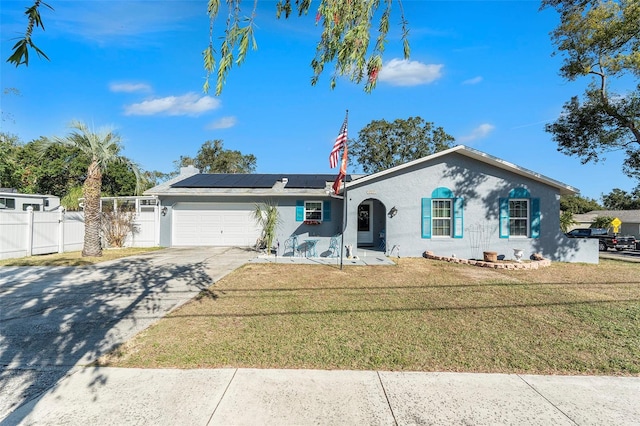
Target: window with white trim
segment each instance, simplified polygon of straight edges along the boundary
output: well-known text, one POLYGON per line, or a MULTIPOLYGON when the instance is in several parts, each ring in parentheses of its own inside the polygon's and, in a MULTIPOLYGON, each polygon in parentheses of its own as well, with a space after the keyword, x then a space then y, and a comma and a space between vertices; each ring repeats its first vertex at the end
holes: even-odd
POLYGON ((443 238, 447 237, 452 238, 463 238, 463 229, 464 199, 460 197, 456 197, 453 191, 445 187, 438 187, 432 191, 430 198, 421 198, 421 238, 443 238))
POLYGON ((529 223, 529 199, 509 199, 509 236, 519 236, 528 237, 530 228, 529 223))
POLYGON ((432 201, 432 236, 435 237, 441 236, 446 237, 451 237, 452 223, 452 199, 436 199, 432 201))
POLYGON ((13 198, 0 198, 0 209, 15 209, 15 199, 13 198))
POLYGON ((529 190, 522 187, 512 189, 509 193, 507 198, 499 198, 499 238, 506 238, 514 237, 525 238, 531 238, 535 239, 540 238, 541 223, 542 215, 540 208, 540 198, 531 197, 529 190))
POLYGON ((321 221, 323 220, 323 205, 322 201, 305 201, 304 206, 304 220, 308 220, 321 221))

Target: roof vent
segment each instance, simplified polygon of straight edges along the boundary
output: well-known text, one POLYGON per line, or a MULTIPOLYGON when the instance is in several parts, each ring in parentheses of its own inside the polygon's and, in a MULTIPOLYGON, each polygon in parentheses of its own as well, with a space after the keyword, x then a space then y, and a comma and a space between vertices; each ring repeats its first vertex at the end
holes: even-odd
POLYGON ((288 177, 283 177, 282 180, 283 185, 284 185, 285 187, 288 182, 288 177))

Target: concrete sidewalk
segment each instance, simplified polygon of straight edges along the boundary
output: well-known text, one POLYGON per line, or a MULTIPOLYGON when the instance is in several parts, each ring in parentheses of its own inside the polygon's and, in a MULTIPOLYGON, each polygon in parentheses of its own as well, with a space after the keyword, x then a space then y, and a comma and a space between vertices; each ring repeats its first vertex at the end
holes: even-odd
POLYGON ((21 407, 4 420, 5 425, 312 425, 374 425, 441 424, 490 425, 504 424, 533 425, 636 425, 640 423, 640 377, 545 376, 490 374, 295 370, 220 369, 196 370, 154 370, 107 368, 83 368, 75 371, 39 398, 21 407))

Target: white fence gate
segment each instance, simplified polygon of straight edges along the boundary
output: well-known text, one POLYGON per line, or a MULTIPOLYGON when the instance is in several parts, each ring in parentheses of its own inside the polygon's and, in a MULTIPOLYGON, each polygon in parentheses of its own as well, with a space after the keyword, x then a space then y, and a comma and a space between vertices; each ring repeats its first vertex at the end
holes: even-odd
MULTIPOLYGON (((84 212, 35 212, 30 210, 14 212, 0 211, 0 259, 5 259, 52 253, 60 253, 81 250, 83 246, 84 232, 84 212)), ((156 207, 153 211, 141 211, 136 216, 137 233, 126 238, 125 246, 132 247, 150 247, 159 245, 159 220, 156 207)))

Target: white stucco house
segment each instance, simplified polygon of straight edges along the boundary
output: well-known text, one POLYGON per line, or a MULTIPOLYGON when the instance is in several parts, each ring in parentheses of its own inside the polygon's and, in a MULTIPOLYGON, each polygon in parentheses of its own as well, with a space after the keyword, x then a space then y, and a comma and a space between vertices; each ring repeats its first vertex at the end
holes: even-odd
POLYGON ((404 257, 420 257, 428 250, 437 255, 465 258, 482 258, 482 251, 491 250, 508 259, 512 258, 514 249, 522 249, 527 257, 537 253, 555 261, 598 263, 598 251, 596 241, 566 238, 559 226, 559 203, 561 195, 579 193, 576 188, 471 148, 461 145, 408 163, 362 177, 348 176, 343 190, 335 195, 330 189, 336 175, 298 174, 202 174, 194 168, 183 168, 179 176, 145 192, 160 199, 160 242, 161 246, 253 246, 261 233, 251 215, 256 203, 269 202, 277 204, 281 220, 277 233, 279 255, 299 255, 302 249, 306 255, 338 256, 341 244, 366 248, 404 257))
POLYGON ((56 211, 60 206, 60 198, 54 195, 34 194, 28 194, 18 193, 14 188, 0 188, 0 211, 26 211, 29 206, 35 211, 56 211))

